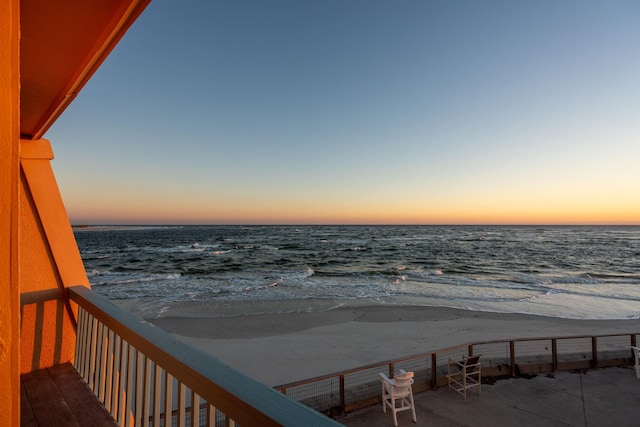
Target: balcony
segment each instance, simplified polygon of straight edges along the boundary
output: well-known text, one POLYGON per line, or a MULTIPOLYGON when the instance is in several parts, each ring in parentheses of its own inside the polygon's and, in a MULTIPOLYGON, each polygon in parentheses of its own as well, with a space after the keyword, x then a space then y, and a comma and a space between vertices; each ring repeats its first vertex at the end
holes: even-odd
MULTIPOLYGON (((382 422, 386 418, 375 409, 360 410, 380 402, 378 372, 387 372, 391 376, 399 369, 415 371, 416 377, 414 390, 427 406, 423 413, 433 412, 428 405, 441 399, 437 407, 456 406, 456 396, 446 396, 445 366, 449 358, 458 358, 466 354, 483 354, 483 382, 493 383, 496 378, 530 377, 537 374, 614 367, 626 367, 634 363, 629 346, 637 343, 637 333, 592 336, 532 338, 469 343, 418 355, 410 356, 281 386, 272 389, 232 369, 208 355, 181 343, 163 331, 119 308, 85 287, 70 287, 67 292, 69 300, 78 304, 75 365, 59 364, 44 370, 36 370, 22 377, 22 425, 163 426, 305 425, 313 426, 341 425, 321 413, 331 413, 347 424, 356 425, 363 420, 382 422)), ((484 397, 474 404, 484 410, 491 406, 484 397)), ((611 396, 620 387, 610 384, 611 396)), ((56 299, 52 293, 47 298, 56 299)))
MULTIPOLYGON (((276 387, 281 392, 323 413, 340 414, 350 413, 376 405, 380 402, 380 381, 378 375, 381 371, 390 377, 402 370, 415 372, 413 393, 427 394, 447 388, 447 367, 449 359, 461 360, 462 356, 482 355, 482 383, 492 383, 502 379, 525 378, 568 372, 582 372, 599 370, 603 368, 627 368, 633 384, 637 381, 629 367, 635 363, 631 346, 637 346, 639 333, 631 332, 606 335, 525 338, 497 340, 468 343, 372 364, 276 387)), ((610 395, 614 395, 613 386, 609 385, 610 395)), ((449 399, 455 402, 457 396, 451 395, 449 399)))
POLYGON ((311 409, 225 365, 216 359, 177 341, 163 331, 137 318, 86 288, 80 286, 68 288, 68 299, 78 304, 75 370, 68 363, 44 370, 37 370, 22 377, 23 394, 22 425, 42 425, 43 416, 48 425, 85 425, 89 422, 93 425, 150 426, 280 426, 338 426, 337 422, 311 409), (86 390, 91 390, 97 399, 87 400, 86 390), (82 379, 79 386, 76 370, 82 379), (45 415, 35 413, 44 410, 45 415), (28 408, 30 401, 34 410, 28 408))

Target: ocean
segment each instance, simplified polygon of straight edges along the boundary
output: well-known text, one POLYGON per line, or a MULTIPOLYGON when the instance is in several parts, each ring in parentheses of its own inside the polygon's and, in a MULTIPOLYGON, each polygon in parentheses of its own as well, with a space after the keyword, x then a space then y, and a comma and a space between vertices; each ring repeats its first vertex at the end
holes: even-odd
POLYGON ((533 314, 556 317, 586 319, 640 319, 640 226, 90 226, 73 228, 93 291, 143 317, 154 318, 172 315, 203 317, 330 310, 334 308, 365 305, 440 306, 472 310, 533 314))

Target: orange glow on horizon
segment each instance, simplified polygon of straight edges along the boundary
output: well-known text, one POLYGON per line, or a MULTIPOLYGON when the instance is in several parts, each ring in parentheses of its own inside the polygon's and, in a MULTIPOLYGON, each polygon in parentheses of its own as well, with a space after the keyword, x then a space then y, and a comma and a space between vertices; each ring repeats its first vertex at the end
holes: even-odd
POLYGON ((141 197, 135 190, 113 194, 101 194, 88 200, 86 196, 67 200, 66 204, 72 223, 77 225, 108 224, 448 224, 543 225, 547 224, 604 225, 640 225, 640 201, 628 202, 625 197, 612 197, 608 200, 602 198, 568 197, 560 195, 500 195, 480 196, 472 194, 446 198, 388 197, 344 196, 328 197, 263 195, 259 197, 185 193, 175 194, 149 193, 141 197))
POLYGON ((117 210, 85 209, 72 209, 71 217, 72 224, 258 224, 381 224, 470 225, 474 224, 497 225, 640 225, 639 214, 633 211, 612 210, 574 211, 558 209, 554 210, 522 211, 515 209, 494 209, 469 206, 465 209, 432 210, 410 209, 401 212, 397 209, 379 210, 337 209, 316 210, 310 209, 285 210, 267 206, 250 209, 235 209, 231 207, 216 209, 204 209, 173 208, 157 209, 153 207, 132 207, 117 210))

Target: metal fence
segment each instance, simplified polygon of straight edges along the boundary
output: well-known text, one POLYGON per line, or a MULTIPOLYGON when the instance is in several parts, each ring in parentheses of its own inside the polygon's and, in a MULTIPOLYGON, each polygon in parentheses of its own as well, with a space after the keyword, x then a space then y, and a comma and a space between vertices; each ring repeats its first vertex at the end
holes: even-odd
POLYGON ((504 377, 532 375, 545 372, 592 369, 606 367, 630 365, 634 363, 631 347, 636 345, 638 333, 606 335, 530 338, 474 342, 375 364, 278 386, 277 390, 296 400, 321 412, 331 415, 341 414, 380 402, 380 383, 378 373, 383 372, 391 377, 401 369, 414 372, 414 393, 439 387, 447 384, 446 374, 449 360, 460 360, 463 355, 481 355, 482 379, 488 381, 504 377))

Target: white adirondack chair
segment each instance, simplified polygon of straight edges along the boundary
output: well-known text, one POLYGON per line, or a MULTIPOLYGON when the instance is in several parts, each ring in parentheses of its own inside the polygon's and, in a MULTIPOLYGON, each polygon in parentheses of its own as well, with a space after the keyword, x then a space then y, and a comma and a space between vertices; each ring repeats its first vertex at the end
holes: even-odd
POLYGON ((412 388, 414 372, 406 372, 401 370, 401 373, 397 375, 392 379, 388 378, 384 373, 380 373, 382 388, 382 398, 383 412, 386 412, 388 406, 393 414, 394 426, 398 427, 397 412, 408 410, 412 410, 413 422, 416 423, 417 421, 413 396, 412 388), (398 400, 399 406, 395 405, 398 400))
POLYGON ((463 361, 455 361, 449 358, 447 376, 449 388, 459 393, 466 399, 467 395, 467 390, 476 387, 478 388, 478 393, 480 396, 481 388, 481 366, 480 359, 481 355, 466 357, 468 356, 463 356, 463 361))

